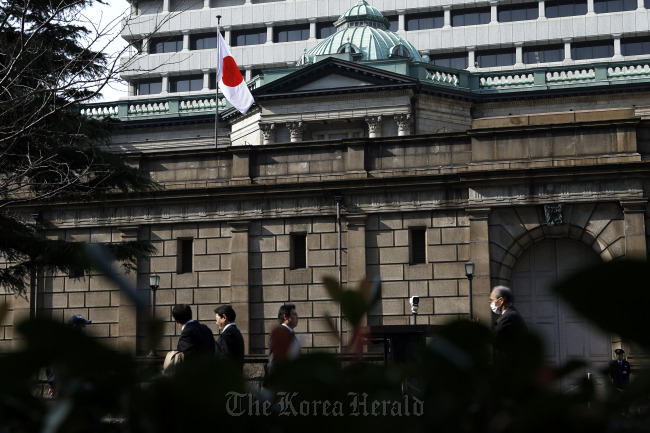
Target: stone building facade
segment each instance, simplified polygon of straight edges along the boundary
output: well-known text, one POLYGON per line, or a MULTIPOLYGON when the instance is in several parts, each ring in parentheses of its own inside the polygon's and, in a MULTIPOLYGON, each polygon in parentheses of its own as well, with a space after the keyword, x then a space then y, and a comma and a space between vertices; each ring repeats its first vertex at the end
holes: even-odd
MULTIPOLYGON (((16 210, 28 217, 38 211, 43 217, 38 229, 49 237, 96 243, 136 238, 150 241, 158 251, 126 277, 145 298, 149 296, 148 277, 153 272, 161 276, 154 315, 165 322, 164 337, 156 349, 165 351, 175 347, 179 332, 170 316, 175 303, 191 303, 196 317, 217 332, 213 309, 224 302, 233 304, 248 354, 265 354, 268 331, 276 324, 278 307, 287 301, 296 304, 300 319, 297 330, 305 350, 337 351, 339 339, 327 322, 339 312, 321 282, 325 275, 336 279, 340 268, 343 284, 353 288, 365 277, 382 279, 382 295, 366 319, 369 325, 414 324, 408 298, 421 297, 417 324, 440 324, 467 318, 471 301, 475 317, 488 326, 492 319, 487 300, 492 285, 511 284, 525 320, 546 338, 548 361, 557 364, 577 355, 601 364, 610 359, 612 348, 622 344, 615 335, 602 335, 566 310, 549 289, 556 282, 585 263, 647 257, 650 72, 647 64, 593 65, 583 71, 555 68, 506 76, 436 69, 404 59, 382 59, 362 65, 348 56, 333 56, 259 82, 253 93, 257 104, 244 116, 231 109, 221 110, 216 145, 214 131, 214 99, 173 98, 90 107, 85 113, 94 116, 114 115, 124 121, 110 148, 131 155, 133 164, 152 175, 165 189, 148 194, 116 195, 101 203, 58 203, 16 210), (475 265, 471 300, 464 264, 471 260, 475 265)), ((15 324, 33 314, 61 320, 78 313, 91 318, 90 333, 110 345, 136 355, 145 355, 145 325, 152 309, 140 310, 105 276, 94 274, 75 278, 63 275, 38 275, 28 300, 2 295, 10 310, 0 325, 0 350, 7 351, 16 345, 15 324)))

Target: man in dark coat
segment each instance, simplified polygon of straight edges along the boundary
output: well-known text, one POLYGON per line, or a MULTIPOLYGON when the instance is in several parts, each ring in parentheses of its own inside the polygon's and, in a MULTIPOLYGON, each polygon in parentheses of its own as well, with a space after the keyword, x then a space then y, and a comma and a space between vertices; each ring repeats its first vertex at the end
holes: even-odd
POLYGON ((623 391, 628 387, 631 370, 631 367, 628 361, 624 360, 625 354, 624 350, 619 348, 615 350, 616 359, 611 362, 610 367, 610 375, 613 384, 618 391, 623 391))
POLYGON ((527 327, 523 319, 517 310, 513 307, 514 297, 511 289, 505 286, 495 286, 490 294, 490 305, 493 312, 499 316, 496 321, 495 326, 495 331, 497 338, 497 349, 506 350, 511 347, 516 338, 527 332, 527 327))
POLYGON ((216 318, 216 322, 221 332, 219 337, 216 342, 217 352, 226 358, 232 360, 239 368, 243 372, 245 346, 243 338, 241 333, 235 325, 236 314, 231 305, 221 305, 214 310, 216 318))
POLYGON ((179 327, 181 327, 181 334, 177 346, 177 350, 187 355, 200 354, 215 354, 215 341, 211 328, 192 319, 192 311, 190 306, 185 304, 174 305, 172 312, 172 316, 179 327))

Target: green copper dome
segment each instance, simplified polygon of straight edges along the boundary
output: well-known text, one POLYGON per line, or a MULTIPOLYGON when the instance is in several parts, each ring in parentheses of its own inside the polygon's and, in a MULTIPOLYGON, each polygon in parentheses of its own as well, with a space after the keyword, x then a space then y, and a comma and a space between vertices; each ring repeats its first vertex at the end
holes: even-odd
POLYGON ((372 7, 364 0, 359 0, 354 6, 342 14, 334 24, 337 28, 337 32, 328 37, 306 52, 298 61, 298 65, 313 63, 316 56, 324 56, 342 53, 351 53, 354 60, 361 61, 387 59, 393 57, 409 58, 414 61, 422 61, 421 56, 412 44, 400 36, 388 29, 390 23, 376 8, 372 7))

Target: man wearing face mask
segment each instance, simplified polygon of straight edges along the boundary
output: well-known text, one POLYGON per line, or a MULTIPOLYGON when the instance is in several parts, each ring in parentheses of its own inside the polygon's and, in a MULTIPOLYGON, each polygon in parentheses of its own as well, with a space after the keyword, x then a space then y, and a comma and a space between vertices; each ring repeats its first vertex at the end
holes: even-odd
POLYGON ((514 297, 511 289, 505 286, 495 286, 490 294, 490 305, 493 313, 499 316, 495 324, 495 331, 500 348, 505 349, 512 344, 517 337, 527 332, 527 327, 523 319, 517 310, 513 306, 514 297))

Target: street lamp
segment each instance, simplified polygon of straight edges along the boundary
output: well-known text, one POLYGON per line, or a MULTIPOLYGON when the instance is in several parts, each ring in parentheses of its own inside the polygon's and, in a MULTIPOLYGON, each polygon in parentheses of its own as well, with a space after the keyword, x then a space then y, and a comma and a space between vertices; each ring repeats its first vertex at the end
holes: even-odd
POLYGON ((469 285, 469 314, 470 320, 473 320, 473 313, 472 292, 472 281, 474 274, 474 270, 475 266, 472 261, 465 262, 465 270, 469 285))
MULTIPOLYGON (((149 286, 152 292, 152 304, 151 317, 152 327, 155 320, 156 296, 156 292, 159 287, 160 281, 160 276, 155 273, 152 273, 149 278, 149 286)), ((157 356, 154 348, 152 347, 148 355, 149 357, 153 357, 157 356)))

